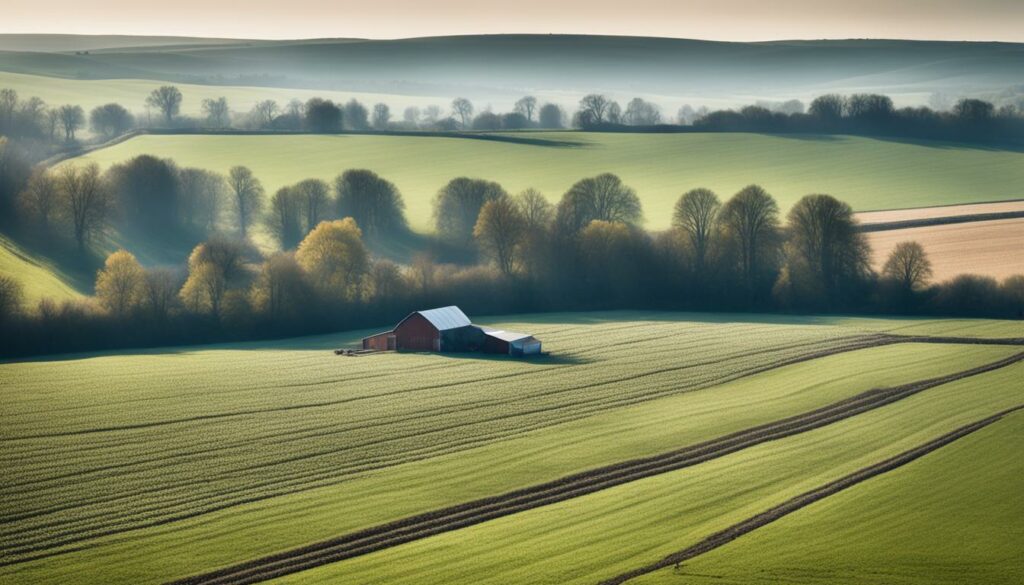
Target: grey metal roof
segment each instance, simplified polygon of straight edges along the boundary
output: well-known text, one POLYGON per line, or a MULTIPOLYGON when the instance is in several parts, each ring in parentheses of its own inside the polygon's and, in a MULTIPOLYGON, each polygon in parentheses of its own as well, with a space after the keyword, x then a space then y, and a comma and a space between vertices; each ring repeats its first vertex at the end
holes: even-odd
POLYGON ((502 330, 498 330, 486 327, 482 327, 483 330, 486 335, 508 342, 513 342, 532 337, 530 334, 510 331, 502 330))
POLYGON ((424 317, 436 328, 441 331, 468 326, 472 324, 469 318, 455 305, 427 310, 419 311, 416 312, 424 317))

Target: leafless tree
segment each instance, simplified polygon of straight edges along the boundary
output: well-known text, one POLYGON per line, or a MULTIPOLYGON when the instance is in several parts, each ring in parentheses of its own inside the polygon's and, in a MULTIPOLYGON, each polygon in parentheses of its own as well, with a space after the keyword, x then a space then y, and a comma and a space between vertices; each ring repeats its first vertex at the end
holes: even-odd
POLYGON ((620 178, 609 172, 594 177, 583 179, 572 186, 564 195, 558 206, 556 220, 560 228, 569 233, 576 233, 584 228, 592 221, 597 220, 614 223, 639 224, 642 220, 642 210, 640 201, 633 189, 623 184, 620 178))
POLYGON ((389 106, 383 103, 378 103, 374 106, 373 113, 373 126, 378 130, 387 130, 390 122, 391 115, 389 106))
POLYGON ((516 267, 517 251, 526 233, 527 224, 519 208, 509 196, 501 196, 484 204, 480 211, 473 233, 481 248, 493 258, 501 272, 507 276, 512 275, 516 267))
POLYGON ((69 165, 62 167, 57 173, 57 182, 60 190, 61 210, 72 226, 74 237, 80 250, 84 250, 91 238, 104 229, 113 209, 113 198, 110 191, 102 180, 99 167, 95 162, 84 167, 69 165))
POLYGON ((425 121, 429 123, 435 123, 441 118, 442 114, 442 107, 435 105, 428 105, 423 111, 423 116, 425 121))
POLYGON ((590 94, 583 97, 579 103, 579 108, 580 112, 589 116, 590 121, 594 124, 599 124, 607 121, 608 110, 613 102, 603 95, 597 94, 590 94))
POLYGON ((20 197, 21 207, 26 214, 39 223, 40 227, 45 231, 49 229, 52 220, 59 210, 60 204, 60 190, 57 180, 52 174, 41 171, 36 171, 32 175, 20 197))
POLYGON ((451 104, 453 115, 458 117, 463 128, 468 128, 474 111, 474 108, 472 104, 468 99, 459 97, 453 100, 451 104))
POLYGON ((66 141, 74 141, 76 131, 84 125, 85 119, 84 109, 77 105, 64 105, 59 108, 60 120, 64 130, 66 141))
POLYGON ((697 188, 687 192, 676 202, 673 218, 673 226, 680 230, 686 235, 694 254, 694 265, 698 274, 703 273, 721 205, 717 195, 709 189, 697 188))
MULTIPOLYGON (((268 128, 273 122, 278 110, 278 104, 273 100, 268 99, 257 102, 253 107, 252 113, 252 117, 259 128, 268 128)), ((301 101, 298 106, 301 108, 301 101)))
POLYGON ((242 238, 247 237, 248 228, 256 219, 262 206, 262 198, 264 191, 261 183, 253 174, 251 170, 243 166, 236 166, 231 168, 229 172, 228 183, 233 195, 233 202, 240 233, 242 238))
POLYGON ((116 136, 128 131, 134 124, 134 117, 122 106, 115 103, 111 103, 94 108, 90 114, 90 125, 94 132, 110 137, 116 136))
POLYGON ((327 218, 329 207, 329 187, 326 182, 318 179, 308 179, 302 181, 294 186, 294 190, 297 194, 304 221, 304 233, 312 231, 319 223, 327 218))
POLYGON ((168 125, 172 122, 173 117, 179 113, 182 100, 182 95, 180 91, 177 87, 167 85, 153 90, 146 100, 146 104, 158 110, 163 114, 168 125))
POLYGON ((740 258, 740 269, 749 289, 752 290, 762 259, 767 253, 761 247, 776 235, 779 223, 778 218, 779 210, 774 198, 758 185, 749 185, 741 190, 727 202, 721 211, 721 219, 729 234, 737 241, 740 258))
POLYGON ((898 284, 903 291, 909 292, 927 285, 933 273, 931 263, 923 247, 917 241, 905 241, 897 244, 891 253, 883 267, 883 275, 887 278, 898 284))
POLYGON ((226 97, 220 97, 216 99, 207 98, 203 100, 201 106, 209 124, 216 128, 223 128, 230 125, 230 111, 226 97))
POLYGON ((533 116, 537 106, 537 98, 533 96, 525 96, 517 101, 514 106, 514 110, 526 117, 528 122, 533 122, 533 116))
POLYGON ((418 125, 421 114, 420 109, 415 106, 410 106, 406 107, 403 113, 403 118, 406 123, 413 125, 418 125))

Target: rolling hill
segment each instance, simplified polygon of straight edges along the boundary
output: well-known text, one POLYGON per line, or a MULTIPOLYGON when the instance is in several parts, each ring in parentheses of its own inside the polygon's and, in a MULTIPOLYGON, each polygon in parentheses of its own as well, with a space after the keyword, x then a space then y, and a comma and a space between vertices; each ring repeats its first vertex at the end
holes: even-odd
POLYGON ((235 136, 151 135, 138 137, 63 164, 96 161, 104 167, 141 154, 172 158, 182 166, 196 166, 224 173, 233 165, 248 165, 265 186, 269 197, 277 188, 312 176, 329 181, 346 169, 368 168, 395 183, 404 195, 409 223, 418 231, 432 231, 431 202, 437 190, 454 177, 467 176, 497 181, 513 194, 529 187, 540 189, 554 204, 575 181, 604 172, 614 172, 638 192, 644 207, 646 227, 657 230, 669 227, 673 204, 684 191, 697 187, 713 188, 724 199, 750 183, 759 183, 776 197, 784 211, 807 193, 828 193, 848 202, 858 211, 1020 198, 1024 181, 1024 153, 948 143, 900 141, 841 136, 733 134, 610 134, 569 132, 529 133, 448 137, 367 135, 301 136, 235 136))
MULTIPOLYGON (((898 101, 920 103, 933 90, 960 94, 999 90, 1024 82, 1024 46, 1019 44, 869 40, 738 43, 658 38, 555 35, 491 35, 379 40, 329 39, 290 41, 198 41, 194 44, 126 48, 120 41, 85 55, 68 52, 39 52, 36 48, 0 52, 0 71, 85 79, 145 79, 225 85, 251 85, 358 91, 386 94, 464 96, 506 108, 522 92, 534 92, 554 101, 571 105, 582 93, 601 91, 622 99, 638 95, 653 98, 672 112, 683 102, 711 105, 728 105, 763 98, 808 98, 824 92, 876 91, 894 95, 898 101)), ((31 39, 0 39, 0 47, 34 46, 31 39)))

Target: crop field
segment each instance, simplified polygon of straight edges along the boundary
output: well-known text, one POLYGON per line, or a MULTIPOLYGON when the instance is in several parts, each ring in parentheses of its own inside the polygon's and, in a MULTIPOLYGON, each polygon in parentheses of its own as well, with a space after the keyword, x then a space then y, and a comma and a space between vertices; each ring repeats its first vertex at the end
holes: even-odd
POLYGON ((804 318, 664 313, 579 313, 487 320, 488 324, 533 332, 551 355, 527 361, 454 355, 386 354, 338 358, 329 349, 355 342, 364 332, 270 342, 90 355, 0 365, 2 411, 0 464, 6 476, 0 487, 0 581, 141 583, 169 581, 230 567, 219 582, 240 582, 240 575, 359 582, 594 582, 645 565, 769 506, 1020 403, 1021 347, 997 340, 1024 337, 1020 323, 977 320, 804 318), (309 572, 292 554, 273 562, 266 556, 321 542, 308 559, 309 572), (391 522, 414 529, 396 532, 391 522))
MULTIPOLYGON (((0 88, 12 88, 22 97, 38 96, 51 105, 75 104, 83 106, 87 114, 94 107, 112 102, 119 103, 138 116, 146 116, 145 100, 152 90, 169 82, 145 79, 77 80, 0 71, 0 88)), ((426 106, 432 103, 446 108, 451 98, 435 98, 427 96, 406 96, 402 95, 267 87, 254 87, 173 83, 182 91, 181 115, 202 116, 201 105, 203 100, 226 97, 233 113, 248 113, 258 100, 273 99, 282 107, 293 98, 305 101, 315 96, 344 102, 356 98, 369 108, 376 102, 385 102, 392 108, 395 116, 400 117, 403 108, 410 105, 426 106)), ((151 112, 155 120, 160 115, 156 112, 151 112)))
POLYGON ((880 270, 891 252, 899 242, 915 240, 923 246, 931 261, 935 280, 941 281, 966 273, 985 275, 1000 279, 1015 274, 1024 274, 1024 218, 1007 219, 938 225, 869 232, 867 236, 873 252, 873 263, 876 270, 880 270))
POLYGON ((678 574, 670 568, 634 581, 638 585, 704 582, 700 575, 712 576, 715 583, 738 585, 757 581, 842 584, 863 583, 863 575, 883 576, 886 584, 962 584, 966 573, 976 583, 1024 583, 1024 566, 1019 557, 1019 546, 1024 538, 1024 502, 1020 494, 1019 478, 1024 474, 1024 459, 1018 455, 1024 446, 1024 414, 1018 413, 936 452, 915 463, 817 503, 739 540, 686 563, 678 574))
POLYGON ((11 276, 24 286, 25 303, 33 307, 39 300, 45 297, 59 300, 78 298, 82 296, 71 281, 62 277, 56 267, 44 260, 30 254, 0 234, 0 275, 11 276))
POLYGON ((863 225, 870 225, 925 220, 936 220, 970 216, 984 216, 990 214, 1013 213, 1024 213, 1024 200, 1016 200, 990 203, 962 204, 949 205, 861 212, 856 214, 857 220, 863 225))
POLYGON ((497 181, 512 193, 534 186, 554 202, 578 179, 604 172, 616 173, 641 196, 648 228, 659 229, 669 226, 675 201, 686 189, 709 187, 725 199, 752 182, 766 187, 785 211, 803 195, 827 192, 850 203, 857 211, 1019 199, 1024 181, 1024 152, 976 148, 958 144, 880 140, 860 137, 739 134, 612 134, 565 132, 529 132, 459 137, 345 135, 317 136, 140 136, 82 157, 105 167, 143 153, 172 158, 180 164, 225 172, 233 165, 249 165, 271 195, 279 187, 313 176, 329 181, 348 168, 369 168, 396 184, 403 194, 411 227, 424 233, 433 230, 431 202, 438 189, 455 176, 472 176, 497 181))

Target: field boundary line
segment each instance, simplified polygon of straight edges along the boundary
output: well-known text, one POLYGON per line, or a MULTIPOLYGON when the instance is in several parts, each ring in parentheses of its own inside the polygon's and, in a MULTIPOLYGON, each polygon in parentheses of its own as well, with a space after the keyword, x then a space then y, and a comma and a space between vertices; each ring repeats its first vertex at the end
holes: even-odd
POLYGON ((923 218, 899 221, 873 223, 860 225, 858 231, 868 233, 946 225, 977 222, 1024 218, 1024 211, 1005 211, 930 218, 923 218))
POLYGON ((691 559, 720 547, 744 535, 827 497, 845 490, 869 479, 896 469, 994 423, 1015 412, 1024 408, 1021 404, 957 429, 893 457, 861 469, 839 479, 825 484, 804 493, 709 536, 692 546, 667 556, 658 561, 602 581, 598 585, 620 585, 629 580, 691 559))
POLYGON ((892 403, 931 388, 1012 365, 1024 361, 1024 351, 1011 356, 962 371, 893 387, 873 389, 810 411, 653 456, 630 460, 574 474, 548 482, 408 517, 282 552, 269 555, 173 582, 180 585, 256 583, 362 555, 524 511, 582 496, 641 479, 691 466, 727 455, 756 445, 809 431, 892 403))

